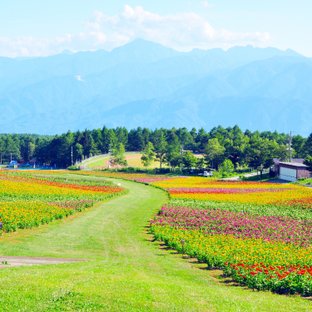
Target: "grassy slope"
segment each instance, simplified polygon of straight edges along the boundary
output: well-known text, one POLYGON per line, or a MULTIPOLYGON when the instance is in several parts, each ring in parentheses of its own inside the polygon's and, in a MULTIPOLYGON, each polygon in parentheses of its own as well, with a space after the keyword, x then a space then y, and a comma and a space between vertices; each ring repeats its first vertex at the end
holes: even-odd
MULTIPOLYGON (((108 166, 108 161, 110 157, 111 156, 105 155, 100 155, 88 159, 82 162, 81 165, 91 169, 100 168, 107 168, 108 166)), ((124 154, 127 161, 128 167, 144 168, 143 163, 142 165, 141 159, 142 153, 128 152, 124 154)), ((155 161, 147 168, 151 169, 155 168, 159 168, 159 161, 155 161)), ((163 167, 167 167, 164 165, 163 163, 163 167)))
POLYGON ((66 221, 61 221, 33 230, 26 230, 2 237, 0 245, 0 255, 11 255, 67 257, 86 258, 89 262, 44 266, 11 268, 0 270, 0 301, 1 311, 148 311, 152 310, 163 311, 309 311, 312 303, 302 298, 281 296, 263 292, 255 292, 238 287, 226 286, 212 277, 208 271, 200 269, 179 256, 162 249, 149 241, 150 237, 145 232, 145 226, 166 199, 165 193, 160 190, 131 182, 121 181, 122 185, 130 189, 129 194, 93 208, 87 212, 66 221))

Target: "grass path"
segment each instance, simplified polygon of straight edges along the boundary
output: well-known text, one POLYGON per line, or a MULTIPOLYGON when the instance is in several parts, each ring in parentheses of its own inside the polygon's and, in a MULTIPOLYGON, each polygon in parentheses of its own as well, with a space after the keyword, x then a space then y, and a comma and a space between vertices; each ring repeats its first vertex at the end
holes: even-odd
POLYGON ((227 286, 213 278, 207 270, 200 270, 197 266, 166 250, 159 248, 158 244, 149 242, 150 237, 146 233, 145 226, 166 199, 166 194, 158 189, 131 182, 121 181, 122 185, 129 189, 129 194, 98 206, 69 220, 58 222, 32 230, 26 230, 0 238, 0 255, 81 258, 90 260, 88 262, 9 268, 0 270, 0 311, 7 311, 272 311, 310 311, 312 306, 310 301, 301 298, 281 296, 265 292, 255 292, 238 287, 227 286))

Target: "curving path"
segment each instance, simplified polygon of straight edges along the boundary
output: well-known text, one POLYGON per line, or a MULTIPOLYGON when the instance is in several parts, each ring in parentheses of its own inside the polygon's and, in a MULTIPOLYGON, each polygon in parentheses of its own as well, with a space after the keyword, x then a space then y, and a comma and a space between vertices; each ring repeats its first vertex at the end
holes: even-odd
POLYGON ((166 193, 158 189, 132 182, 118 181, 129 190, 128 194, 97 206, 68 220, 61 221, 33 230, 27 230, 0 238, 0 254, 8 256, 49 257, 79 259, 89 260, 85 262, 10 268, 0 270, 0 299, 1 311, 309 311, 312 303, 301 298, 280 296, 269 293, 259 293, 238 287, 228 286, 212 276, 207 270, 201 270, 199 265, 193 263, 170 251, 160 248, 159 244, 150 242, 151 237, 146 233, 146 225, 167 198, 166 193))

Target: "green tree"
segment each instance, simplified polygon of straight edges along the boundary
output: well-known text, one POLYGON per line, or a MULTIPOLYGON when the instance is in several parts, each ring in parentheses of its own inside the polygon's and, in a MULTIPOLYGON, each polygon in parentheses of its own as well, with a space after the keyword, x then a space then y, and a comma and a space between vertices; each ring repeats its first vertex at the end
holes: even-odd
POLYGON ((234 172, 234 166, 233 162, 229 159, 226 159, 220 164, 219 169, 220 174, 221 172, 222 177, 226 177, 230 175, 230 174, 234 172))
POLYGON ((29 140, 27 147, 27 160, 31 160, 31 159, 34 155, 35 150, 36 146, 34 142, 30 141, 29 140))
POLYGON ((234 126, 232 129, 229 129, 229 137, 225 140, 224 144, 226 149, 225 154, 226 157, 232 161, 235 167, 235 169, 238 165, 242 165, 246 162, 245 152, 249 142, 249 138, 242 132, 238 126, 234 126))
POLYGON ((161 129, 157 130, 155 130, 153 140, 153 144, 155 149, 156 157, 160 164, 160 168, 162 168, 162 165, 166 158, 168 144, 167 143, 164 131, 161 129))
POLYGON ((312 155, 312 132, 307 139, 304 145, 304 156, 307 156, 312 155))
POLYGON ((21 156, 20 153, 20 148, 19 141, 16 136, 10 135, 9 134, 6 138, 5 143, 5 153, 7 154, 8 158, 8 160, 11 160, 11 158, 17 160, 19 160, 21 156))
POLYGON ((203 128, 200 128, 198 132, 195 141, 196 146, 199 152, 204 152, 206 147, 209 140, 209 136, 203 128))
POLYGON ((92 132, 88 130, 85 130, 83 133, 82 141, 81 143, 83 147, 84 152, 84 157, 87 158, 97 154, 98 153, 97 148, 97 147, 92 136, 92 132))
POLYGON ((219 165, 222 161, 224 157, 225 147, 220 144, 218 139, 216 138, 214 138, 209 140, 205 148, 205 157, 207 162, 210 163, 211 167, 217 169, 219 165))
POLYGON ((176 136, 176 131, 173 127, 173 129, 169 130, 167 134, 167 141, 168 143, 166 155, 166 160, 168 164, 171 168, 175 168, 180 166, 182 163, 181 148, 182 150, 181 144, 177 135, 176 136))
POLYGON ((114 165, 126 166, 127 164, 127 162, 125 158, 125 148, 123 144, 123 143, 118 142, 113 148, 111 152, 111 163, 114 165))
POLYGON ((109 150, 112 152, 115 148, 116 150, 117 144, 118 146, 118 141, 115 131, 113 129, 109 129, 109 150))
POLYGON ((74 152, 75 160, 77 161, 81 161, 83 157, 83 147, 80 143, 76 143, 74 148, 74 152))
POLYGON ((295 153, 295 157, 298 158, 303 158, 305 155, 304 151, 306 139, 304 138, 300 135, 294 135, 292 139, 292 148, 294 149, 295 153))
POLYGON ((4 163, 3 162, 3 157, 5 150, 5 142, 3 138, 1 136, 0 139, 0 164, 4 163))
POLYGON ((100 154, 102 146, 101 147, 102 139, 102 133, 101 129, 96 129, 92 131, 91 134, 94 144, 94 146, 92 148, 92 154, 95 155, 100 154))
POLYGON ((154 151, 154 147, 152 143, 150 142, 148 142, 143 151, 142 154, 141 160, 144 167, 149 167, 151 165, 154 160, 156 155, 154 151))
POLYGON ((36 146, 34 142, 34 138, 30 136, 26 135, 28 136, 22 136, 22 138, 20 140, 20 145, 19 147, 21 156, 24 161, 28 162, 33 157, 35 150, 36 146))
POLYGON ((177 129, 176 133, 178 137, 180 142, 181 142, 182 148, 183 150, 186 149, 188 150, 193 148, 194 144, 194 139, 190 132, 185 127, 183 128, 177 129))
POLYGON ((257 132, 251 138, 250 144, 246 152, 249 166, 260 171, 261 177, 263 172, 264 168, 269 168, 273 163, 273 158, 281 156, 281 148, 279 144, 275 141, 270 141, 272 140, 266 138, 262 138, 257 132))
POLYGON ((109 152, 110 146, 110 130, 104 126, 101 131, 102 135, 101 136, 101 141, 99 146, 100 148, 101 153, 105 154, 109 152))
POLYGON ((49 159, 50 164, 56 166, 60 168, 65 168, 71 165, 71 147, 74 142, 74 136, 71 132, 67 132, 67 133, 60 136, 56 136, 56 137, 52 139, 43 151, 46 155, 45 154, 46 159, 49 159))
POLYGON ((128 137, 128 149, 131 151, 141 151, 144 149, 145 145, 145 139, 148 135, 146 131, 145 130, 144 134, 141 127, 138 127, 135 131, 135 129, 130 130, 128 137))
POLYGON ((305 164, 307 165, 309 170, 312 171, 312 155, 310 155, 306 157, 304 163, 305 164))
POLYGON ((34 152, 34 157, 36 157, 36 162, 41 163, 47 164, 51 164, 52 160, 50 146, 51 146, 51 142, 53 139, 53 137, 41 137, 37 138, 35 143, 36 145, 35 154, 34 152))
POLYGON ((185 169, 190 169, 196 167, 197 163, 197 159, 191 151, 184 151, 182 155, 182 161, 183 167, 187 168, 185 169))
MULTIPOLYGON (((276 157, 280 159, 280 161, 290 161, 291 159, 295 154, 295 150, 290 147, 287 145, 282 144, 277 147, 276 148, 276 157)), ((274 142, 273 140, 272 142, 274 142)))
POLYGON ((117 141, 121 143, 126 147, 128 143, 128 130, 124 127, 117 127, 115 130, 116 138, 117 136, 117 141))
POLYGON ((151 130, 150 130, 146 128, 144 128, 142 132, 142 134, 144 146, 144 148, 146 144, 151 141, 151 130))
POLYGON ((205 165, 205 158, 201 157, 202 158, 198 158, 196 163, 196 167, 199 169, 204 169, 205 165))

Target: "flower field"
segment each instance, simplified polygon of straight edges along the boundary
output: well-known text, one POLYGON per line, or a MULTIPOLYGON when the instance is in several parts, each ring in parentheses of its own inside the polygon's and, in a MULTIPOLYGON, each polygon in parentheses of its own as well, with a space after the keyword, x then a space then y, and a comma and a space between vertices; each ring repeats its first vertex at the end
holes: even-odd
POLYGON ((164 175, 158 175, 142 173, 129 173, 119 172, 99 171, 82 171, 78 173, 82 175, 87 175, 105 177, 115 178, 133 181, 143 183, 149 184, 152 183, 171 179, 172 177, 164 175))
MULTIPOLYGON (((34 198, 48 198, 47 202, 53 209, 57 206, 67 210, 74 209, 72 205, 83 198, 86 201, 100 200, 103 194, 108 194, 110 185, 101 185, 95 180, 89 183, 77 178, 77 174, 92 178, 113 177, 145 183, 167 190, 170 200, 151 222, 151 231, 157 240, 165 242, 168 246, 197 259, 212 269, 220 269, 235 281, 252 289, 267 290, 284 294, 292 294, 296 293, 306 296, 312 296, 312 189, 292 184, 245 182, 223 182, 207 178, 193 177, 179 177, 143 174, 100 172, 84 172, 74 173, 71 179, 64 179, 57 176, 31 176, 32 182, 40 185, 36 191, 28 188, 28 177, 20 177, 28 190, 26 196, 30 204, 34 198), (59 193, 55 190, 61 185, 70 200, 59 199, 59 193), (50 194, 45 194, 44 187, 52 188, 50 194)), ((3 190, 4 200, 9 201, 9 195, 3 190)), ((14 183, 10 179, 6 176, 5 183, 14 183)))
POLYGON ((258 290, 268 290, 279 293, 299 294, 312 297, 312 189, 292 184, 241 182, 224 182, 211 179, 195 177, 178 177, 158 175, 83 171, 69 174, 64 172, 43 172, 26 173, 14 172, 0 172, 0 219, 6 232, 35 226, 65 217, 92 204, 122 193, 122 189, 102 180, 104 176, 150 184, 168 191, 171 199, 151 222, 151 231, 157 240, 161 240, 169 246, 206 264, 211 269, 222 269, 225 276, 229 276, 236 282, 258 290))
POLYGON ((18 229, 29 228, 43 224, 72 215, 75 212, 91 206, 95 203, 111 198, 124 192, 123 189, 105 181, 90 181, 79 178, 69 178, 62 176, 62 172, 55 173, 49 172, 12 172, 0 171, 0 221, 3 232, 15 231, 18 229))
POLYGON ((169 192, 171 200, 151 222, 151 230, 156 239, 163 241, 170 247, 197 259, 201 262, 206 263, 210 269, 223 269, 225 276, 231 276, 236 282, 258 290, 269 290, 279 293, 298 293, 305 296, 312 296, 312 189, 306 188, 291 184, 236 182, 225 182, 200 178, 174 178, 155 182, 151 184, 165 189, 169 192))

